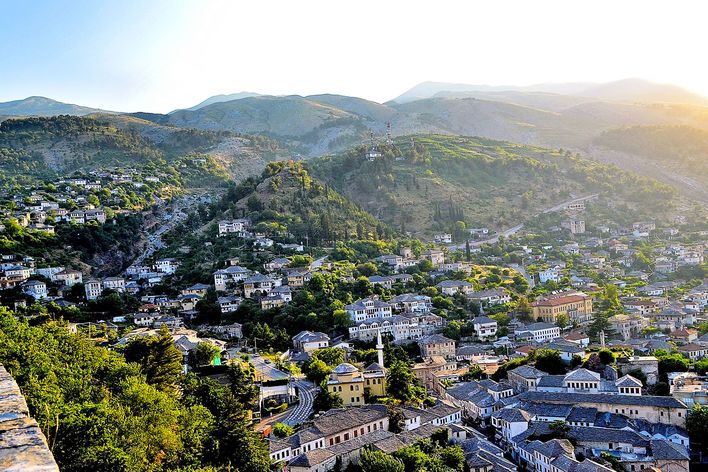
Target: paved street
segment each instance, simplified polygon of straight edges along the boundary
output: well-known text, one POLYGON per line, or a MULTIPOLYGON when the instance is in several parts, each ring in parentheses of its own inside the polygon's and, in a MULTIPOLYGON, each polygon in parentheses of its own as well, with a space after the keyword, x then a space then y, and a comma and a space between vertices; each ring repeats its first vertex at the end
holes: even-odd
POLYGON ((299 394, 299 404, 287 412, 282 422, 291 426, 295 426, 307 420, 312 415, 314 398, 319 387, 307 380, 295 380, 294 385, 298 388, 299 394))
POLYGON ((263 381, 274 380, 283 380, 289 378, 289 374, 278 369, 270 362, 265 358, 255 354, 250 356, 250 361, 254 366, 263 381))

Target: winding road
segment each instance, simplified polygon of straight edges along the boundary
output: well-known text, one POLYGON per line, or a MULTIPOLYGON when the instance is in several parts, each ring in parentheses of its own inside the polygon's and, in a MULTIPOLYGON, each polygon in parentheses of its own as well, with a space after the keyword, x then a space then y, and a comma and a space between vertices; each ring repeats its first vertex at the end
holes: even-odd
POLYGON ((315 396, 319 387, 309 381, 302 379, 294 380, 293 384, 298 388, 299 396, 299 402, 295 407, 288 411, 281 421, 291 426, 296 426, 310 418, 313 412, 313 405, 315 396))
MULTIPOLYGON (((478 247, 487 244, 496 244, 501 236, 507 238, 517 233, 525 226, 522 223, 503 231, 495 236, 484 240, 476 241, 470 241, 470 247, 478 247)), ((598 198, 599 194, 594 194, 572 199, 542 210, 534 215, 535 217, 541 214, 546 214, 564 209, 565 207, 574 203, 578 203, 598 198)), ((465 250, 465 244, 461 244, 459 245, 452 245, 446 246, 451 250, 465 250)))

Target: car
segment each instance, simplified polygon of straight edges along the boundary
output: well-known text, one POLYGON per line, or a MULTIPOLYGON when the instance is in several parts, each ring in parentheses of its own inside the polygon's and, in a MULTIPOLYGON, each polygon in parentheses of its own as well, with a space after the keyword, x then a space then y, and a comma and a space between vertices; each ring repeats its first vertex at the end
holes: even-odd
POLYGON ((267 358, 264 362, 267 364, 272 364, 272 361, 268 359, 267 358))

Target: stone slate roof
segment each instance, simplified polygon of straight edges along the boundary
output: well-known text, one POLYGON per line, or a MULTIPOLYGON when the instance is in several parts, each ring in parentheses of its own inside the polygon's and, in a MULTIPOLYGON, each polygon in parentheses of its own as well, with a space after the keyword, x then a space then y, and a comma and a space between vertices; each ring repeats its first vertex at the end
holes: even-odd
POLYGON ((598 412, 596 408, 578 407, 573 407, 570 413, 566 418, 566 422, 582 422, 594 424, 598 412))
POLYGON ((299 467, 313 467, 326 461, 335 455, 327 449, 315 449, 301 454, 294 459, 290 461, 289 465, 299 467))
POLYGON ((531 415, 527 412, 523 410, 516 408, 504 408, 493 413, 492 417, 501 419, 510 422, 529 422, 531 419, 531 415))
POLYGON ((513 373, 520 376, 525 379, 539 379, 543 377, 548 375, 548 374, 535 368, 535 367, 527 365, 523 365, 513 369, 508 373, 513 373))
POLYGON ((651 451, 652 455, 655 460, 673 460, 688 461, 690 457, 684 446, 676 444, 672 442, 663 440, 652 440, 650 443, 651 451))
POLYGON ((680 401, 672 397, 658 396, 639 396, 598 394, 555 392, 533 392, 529 391, 521 394, 519 400, 524 401, 538 403, 572 404, 583 403, 606 403, 615 405, 646 406, 687 409, 686 405, 680 401))
POLYGON ((542 388, 562 388, 564 385, 564 381, 565 377, 562 375, 549 375, 542 377, 538 380, 537 387, 542 388))
POLYGON ((569 373, 565 376, 565 380, 570 381, 600 381, 600 374, 593 372, 583 368, 579 368, 569 373))

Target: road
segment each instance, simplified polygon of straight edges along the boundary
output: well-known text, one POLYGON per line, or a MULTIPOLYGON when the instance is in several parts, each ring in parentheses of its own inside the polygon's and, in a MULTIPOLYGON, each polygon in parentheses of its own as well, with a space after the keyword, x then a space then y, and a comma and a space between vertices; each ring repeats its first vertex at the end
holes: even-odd
POLYGON ((319 388, 311 382, 303 379, 297 379, 293 384, 298 388, 299 396, 299 403, 293 408, 287 411, 281 422, 285 423, 291 426, 295 426, 309 419, 313 412, 313 405, 315 396, 319 388))
POLYGON ((532 289, 535 285, 535 281, 525 269, 524 267, 518 264, 510 264, 510 267, 518 272, 526 279, 529 284, 529 285, 532 289))
POLYGON ((260 377, 265 381, 274 380, 282 380, 287 379, 290 377, 289 373, 284 372, 276 368, 272 362, 256 354, 250 356, 249 361, 253 364, 260 377))
MULTIPOLYGON (((470 247, 478 247, 487 244, 492 244, 497 243, 500 237, 508 238, 518 232, 525 226, 522 223, 503 231, 495 236, 484 240, 476 241, 470 241, 470 247)), ((594 199, 598 197, 598 194, 594 194, 581 197, 575 198, 547 208, 534 215, 534 217, 541 214, 545 214, 561 210, 567 206, 574 203, 578 203, 594 199)), ((451 250, 464 250, 466 246, 464 243, 460 245, 452 245, 446 246, 451 250)))

